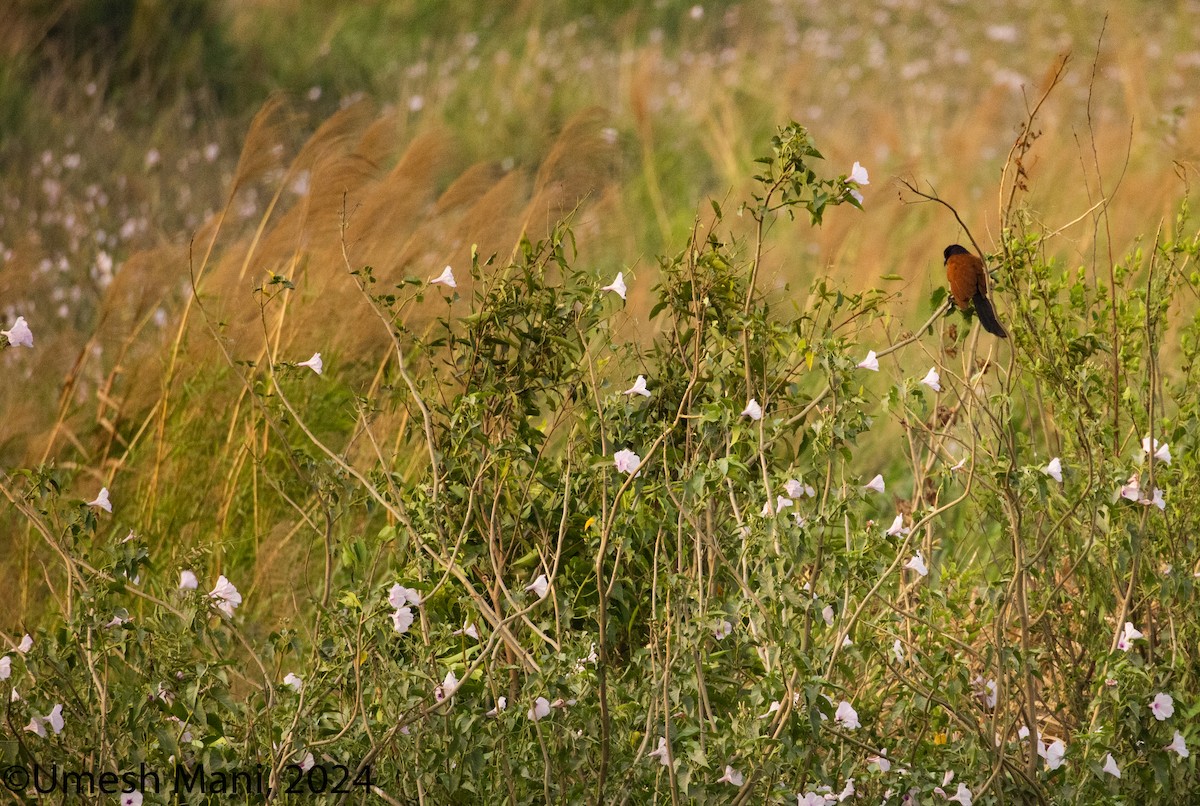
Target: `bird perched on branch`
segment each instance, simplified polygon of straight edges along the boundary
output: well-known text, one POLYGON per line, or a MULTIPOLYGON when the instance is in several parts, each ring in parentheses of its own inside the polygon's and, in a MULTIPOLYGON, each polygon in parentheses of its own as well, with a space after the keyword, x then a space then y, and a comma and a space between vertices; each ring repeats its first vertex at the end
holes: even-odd
POLYGON ((988 276, 982 260, 960 245, 954 244, 944 248, 944 259, 952 297, 959 308, 965 310, 973 301, 976 312, 983 327, 986 331, 1000 338, 1007 338, 1007 333, 996 318, 994 309, 987 295, 988 276))

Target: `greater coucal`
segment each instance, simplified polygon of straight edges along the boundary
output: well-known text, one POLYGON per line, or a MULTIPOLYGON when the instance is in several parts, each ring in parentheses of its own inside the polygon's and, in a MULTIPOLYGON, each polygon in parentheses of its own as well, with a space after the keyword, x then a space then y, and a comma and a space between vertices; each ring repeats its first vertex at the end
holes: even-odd
POLYGON ((954 244, 944 248, 944 260, 952 297, 959 308, 964 310, 973 302, 981 324, 986 331, 1000 338, 1007 338, 1007 333, 998 321, 991 303, 987 296, 988 275, 981 259, 960 245, 954 244))

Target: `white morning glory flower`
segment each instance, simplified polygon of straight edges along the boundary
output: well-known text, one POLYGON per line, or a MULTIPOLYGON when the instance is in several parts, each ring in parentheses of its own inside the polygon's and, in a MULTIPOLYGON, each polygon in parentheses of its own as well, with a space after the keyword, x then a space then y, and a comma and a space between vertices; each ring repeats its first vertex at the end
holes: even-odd
POLYGON ((870 185, 868 171, 857 161, 854 163, 850 174, 847 180, 862 186, 870 185))
POLYGON ((763 413, 761 405, 752 397, 740 414, 740 416, 745 416, 755 421, 761 420, 763 413))
POLYGON ((315 352, 311 358, 306 361, 297 363, 296 366, 309 368, 318 375, 322 375, 323 371, 323 362, 320 352, 315 352))
POLYGON ((1143 633, 1135 628, 1132 622, 1126 622, 1122 634, 1118 640, 1117 647, 1123 651, 1128 651, 1132 646, 1132 642, 1143 637, 1143 633))
POLYGON ((87 502, 87 506, 102 509, 111 514, 112 512, 112 506, 110 500, 109 491, 104 486, 94 500, 87 502))
POLYGON ((931 367, 927 374, 920 382, 937 392, 941 392, 942 388, 940 384, 940 376, 935 367, 931 367))
POLYGON ((459 686, 459 682, 456 677, 453 671, 448 671, 441 685, 435 687, 435 700, 440 703, 452 696, 459 686))
POLYGON ((816 792, 809 792, 797 795, 797 806, 826 806, 827 802, 825 796, 816 792))
POLYGON ((1039 739, 1039 754, 1046 762, 1047 768, 1052 771, 1058 769, 1064 763, 1065 751, 1065 746, 1062 739, 1053 741, 1050 745, 1044 745, 1039 739))
POLYGON ((1061 459, 1055 456, 1042 470, 1043 473, 1061 484, 1063 482, 1061 459))
POLYGON ((671 766, 670 752, 665 737, 660 737, 656 749, 647 754, 649 757, 658 758, 662 766, 667 767, 671 766))
POLYGON ((866 758, 867 765, 873 765, 882 773, 887 773, 891 767, 891 762, 886 756, 886 751, 881 750, 879 755, 871 755, 866 758))
POLYGON ((613 282, 607 286, 600 289, 603 291, 611 291, 617 293, 625 301, 627 289, 623 276, 623 272, 619 272, 613 282))
POLYGON ((635 453, 628 449, 623 449, 614 453, 614 463, 618 472, 624 473, 632 475, 636 472, 641 463, 641 458, 635 453))
POLYGON ((902 664, 905 660, 903 644, 901 640, 898 638, 894 640, 892 651, 897 663, 902 664))
POLYGON ((43 721, 50 726, 56 735, 61 733, 64 727, 64 720, 62 714, 63 708, 62 704, 56 704, 49 714, 44 717, 43 721))
POLYGON ((839 724, 847 730, 855 730, 861 726, 857 712, 848 701, 841 701, 837 707, 835 714, 835 723, 839 724))
POLYGON ((1167 693, 1161 692, 1155 695, 1149 707, 1157 721, 1164 721, 1172 716, 1174 712, 1173 698, 1167 693))
POLYGON ((408 588, 396 582, 389 590, 388 601, 391 606, 398 609, 408 605, 419 606, 421 603, 421 596, 419 591, 413 588, 408 588))
POLYGON ((42 719, 36 716, 32 716, 29 723, 23 729, 27 732, 31 732, 42 738, 46 738, 46 733, 43 721, 42 719))
POLYGON ((889 528, 886 533, 889 536, 900 536, 907 535, 911 530, 908 528, 904 527, 904 519, 902 514, 897 514, 892 524, 889 528))
POLYGON ((0 680, 10 679, 11 674, 11 658, 6 655, 1 657, 0 658, 0 680))
POLYGON ((924 577, 928 575, 928 569, 921 551, 917 551, 913 557, 905 564, 905 568, 915 571, 919 576, 924 577))
POLYGON ((721 640, 730 635, 733 631, 733 627, 730 621, 726 620, 721 620, 713 629, 713 633, 716 640, 721 640))
POLYGON ((545 598, 549 589, 549 583, 545 574, 541 574, 529 585, 524 589, 528 592, 530 591, 535 593, 539 600, 545 598))
POLYGON ((315 760, 311 752, 307 752, 303 759, 300 761, 299 766, 302 771, 306 772, 315 766, 315 760))
POLYGON ((1138 476, 1135 474, 1129 478, 1128 482, 1120 488, 1120 497, 1133 501, 1140 501, 1141 495, 1138 476))
POLYGON ((232 618, 234 609, 242 603, 242 597, 236 588, 224 575, 220 575, 214 588, 209 595, 216 603, 217 609, 227 616, 232 618))
POLYGON ((470 637, 477 641, 479 640, 479 633, 474 623, 464 623, 464 627, 459 630, 455 630, 451 635, 465 635, 470 637))
POLYGON ((507 708, 507 698, 501 694, 496 701, 496 705, 485 714, 487 717, 496 717, 507 708))
POLYGON ((1148 455, 1152 452, 1151 446, 1153 445, 1153 454, 1156 460, 1163 462, 1170 465, 1172 460, 1169 444, 1165 443, 1160 443, 1156 438, 1152 441, 1149 435, 1142 440, 1142 449, 1144 453, 1148 455))
POLYGON ((194 572, 190 570, 182 570, 180 577, 179 590, 194 590, 198 588, 198 580, 194 572))
POLYGON ((871 490, 881 494, 885 492, 885 483, 881 474, 876 474, 864 487, 864 489, 871 490))
POLYGON ((946 797, 948 802, 957 802, 964 806, 972 806, 973 796, 969 788, 964 784, 960 782, 955 795, 946 797))
POLYGON ((1184 737, 1180 731, 1176 730, 1171 744, 1167 745, 1164 749, 1176 752, 1182 758, 1188 758, 1190 754, 1185 741, 1184 737))
POLYGON ((121 806, 142 806, 144 798, 141 792, 136 790, 128 793, 122 793, 119 802, 121 806))
POLYGON ((871 371, 879 371, 879 365, 875 351, 869 351, 865 359, 857 364, 857 367, 871 371))
POLYGON ((1121 771, 1111 753, 1106 754, 1105 762, 1101 770, 1117 778, 1121 778, 1121 771))
POLYGON ((0 335, 4 335, 7 339, 9 346, 21 346, 33 348, 33 338, 32 333, 26 321, 23 316, 19 316, 14 323, 11 329, 6 331, 0 331, 0 335))
POLYGON ((26 654, 32 649, 33 643, 33 639, 29 634, 25 634, 16 648, 19 653, 26 654))
POLYGON ((744 783, 744 777, 742 773, 731 766, 727 765, 724 771, 724 775, 716 783, 727 783, 736 787, 741 787, 744 783))
POLYGON ((454 290, 457 286, 451 266, 447 265, 443 270, 440 275, 430 280, 430 284, 438 284, 446 286, 454 290))
POLYGON ((533 706, 528 710, 527 715, 528 719, 536 722, 550 714, 550 702, 544 697, 537 697, 534 702, 533 706))
POLYGON ((297 692, 301 691, 303 684, 302 679, 294 673, 288 673, 283 679, 283 684, 290 687, 297 692))
POLYGON ((638 375, 633 386, 621 393, 625 395, 640 395, 646 397, 650 397, 651 393, 647 388, 647 382, 645 376, 638 375))
POLYGON ((400 634, 406 634, 414 622, 415 618, 411 609, 407 605, 395 609, 391 616, 393 623, 394 630, 400 634))

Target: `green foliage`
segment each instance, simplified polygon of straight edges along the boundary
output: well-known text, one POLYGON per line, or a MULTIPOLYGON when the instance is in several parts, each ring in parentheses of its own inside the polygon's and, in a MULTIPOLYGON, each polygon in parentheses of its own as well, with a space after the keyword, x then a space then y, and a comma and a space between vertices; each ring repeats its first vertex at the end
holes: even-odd
MULTIPOLYGON (((624 301, 585 267, 565 224, 506 263, 473 256, 468 299, 413 279, 388 287, 369 266, 351 272, 388 335, 388 357, 372 390, 355 392, 297 366, 233 362, 250 408, 261 496, 284 501, 325 562, 319 582, 286 623, 254 600, 251 560, 226 544, 168 567, 168 549, 109 525, 110 515, 65 496, 70 474, 53 466, 10 474, 3 489, 56 568, 57 613, 35 632, 29 652, 12 652, 0 697, 14 690, 3 763, 127 771, 138 766, 211 775, 258 768, 277 789, 295 781, 325 791, 336 782, 356 801, 372 786, 398 802, 454 803, 727 800, 740 787, 752 802, 790 803, 823 787, 896 803, 907 792, 923 802, 964 783, 979 802, 1186 802, 1197 795, 1192 762, 1167 749, 1177 730, 1195 745, 1197 501, 1195 381, 1199 320, 1182 317, 1175 302, 1200 284, 1188 271, 1200 248, 1183 210, 1171 235, 1114 266, 1109 280, 1043 260, 1044 233, 1020 218, 999 245, 995 291, 1011 321, 1012 349, 939 323, 886 349, 877 336, 888 295, 846 293, 820 277, 796 318, 780 318, 754 286, 766 231, 801 210, 817 225, 838 205, 855 203, 846 177, 828 178, 809 132, 792 123, 774 138, 749 212, 760 227, 749 243, 727 234, 721 206, 678 253, 660 260, 651 339, 629 342, 624 301), (1065 745, 1065 764, 1055 770, 1018 731, 1025 726, 1065 745), (415 327, 414 306, 436 307, 448 305, 431 330, 415 327), (1157 720, 1148 706, 1160 692, 1174 697, 1174 716, 1157 720), (1139 450, 1144 434, 1170 444, 1171 460, 1139 450), (857 365, 868 348, 885 354, 880 376, 857 365), (374 416, 396 414, 399 434, 378 433, 374 416), (247 599, 238 608, 217 579, 223 572, 247 599), (178 590, 181 570, 201 577, 199 590, 178 590), (1101 771, 1110 752, 1123 771, 1120 780, 1101 771), (296 767, 311 753, 321 777, 296 767), (648 378, 648 398, 633 391, 636 376, 648 378), (64 728, 44 720, 61 703, 64 728), (932 359, 939 379, 919 380, 932 359), (920 373, 895 362, 916 355, 920 373)), ((282 276, 259 288, 264 311, 296 291, 282 276)), ((143 788, 147 803, 171 800, 168 784, 143 788)), ((137 491, 114 487, 114 498, 136 509, 137 491)), ((221 802, 193 791, 184 802, 221 802)))

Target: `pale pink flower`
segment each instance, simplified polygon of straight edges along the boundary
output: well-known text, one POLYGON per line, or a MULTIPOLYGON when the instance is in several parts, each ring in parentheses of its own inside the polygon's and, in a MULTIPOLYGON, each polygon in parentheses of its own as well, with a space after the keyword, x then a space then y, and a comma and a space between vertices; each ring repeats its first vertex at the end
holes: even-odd
POLYGON ((648 753, 648 757, 658 758, 662 766, 667 767, 671 766, 670 751, 665 737, 660 737, 656 749, 648 753))
POLYGON ((1043 473, 1061 484, 1063 480, 1061 460, 1059 457, 1053 457, 1050 461, 1042 470, 1043 473))
POLYGON ((32 333, 26 321, 23 316, 19 316, 14 323, 11 329, 6 331, 0 331, 0 335, 5 336, 9 345, 14 347, 21 346, 29 348, 33 348, 33 338, 32 333))
POLYGON ((741 787, 744 783, 744 777, 742 773, 731 766, 726 765, 723 776, 716 783, 727 783, 736 787, 741 787))
POLYGON ((928 575, 928 570, 921 551, 917 551, 913 557, 905 564, 905 567, 914 571, 920 576, 924 577, 928 575))
POLYGON ((421 593, 416 589, 412 588, 408 588, 396 582, 389 590, 388 599, 390 605, 394 608, 398 609, 408 605, 417 606, 421 605, 421 593))
POLYGON ((1046 761, 1047 768, 1052 771, 1058 769, 1064 763, 1065 751, 1065 746, 1062 739, 1054 740, 1050 745, 1045 745, 1039 740, 1038 754, 1046 761))
POLYGON ((1143 634, 1135 628, 1132 622, 1126 622, 1122 634, 1118 640, 1117 644, 1117 648, 1123 651, 1128 651, 1132 646, 1132 641, 1143 638, 1143 634))
POLYGON ((638 375, 633 386, 623 392, 624 395, 638 395, 646 397, 650 397, 651 393, 647 388, 647 382, 645 376, 638 375))
POLYGON ((283 684, 291 688, 297 692, 301 691, 303 684, 302 679, 294 673, 288 673, 283 679, 283 684))
POLYGON ((722 620, 716 624, 713 630, 714 637, 718 640, 721 640, 730 635, 733 631, 733 627, 730 621, 726 620, 722 620))
POLYGON ((429 280, 430 284, 440 284, 452 289, 456 289, 457 285, 451 266, 447 265, 438 276, 429 280))
POLYGON ((315 352, 311 358, 306 361, 297 363, 296 366, 309 368, 318 375, 322 375, 323 371, 323 362, 320 352, 315 352))
POLYGON ((453 672, 448 670, 441 685, 435 687, 435 700, 439 703, 444 701, 453 695, 459 686, 459 682, 453 672))
POLYGON ((29 634, 25 634, 16 648, 17 651, 22 654, 27 654, 32 649, 33 643, 33 639, 29 634))
POLYGON ((870 185, 868 172, 857 160, 853 165, 848 181, 853 182, 861 186, 870 185))
POLYGON ((1142 441, 1142 449, 1145 454, 1149 455, 1152 451, 1151 447, 1153 444, 1153 454, 1156 460, 1163 462, 1167 464, 1171 464, 1172 459, 1168 443, 1161 443, 1155 438, 1152 443, 1150 436, 1146 436, 1142 441))
POLYGON ((911 530, 904 526, 904 519, 902 514, 897 514, 892 524, 889 528, 886 533, 889 536, 900 536, 907 535, 911 530))
POLYGON ((936 392, 941 392, 942 388, 940 384, 940 376, 935 367, 931 367, 927 374, 920 382, 922 384, 927 386, 936 392))
POLYGON ((885 492, 885 482, 881 474, 878 474, 868 482, 864 487, 864 489, 871 490, 881 494, 885 492))
POLYGON ((228 617, 232 618, 233 612, 242 602, 242 597, 236 588, 224 575, 220 575, 214 588, 209 595, 216 603, 216 608, 228 617))
POLYGON ((180 577, 179 590, 194 590, 198 588, 198 580, 194 572, 190 570, 182 570, 180 577))
POLYGON ((848 701, 841 701, 837 707, 835 714, 835 723, 839 724, 847 730, 855 730, 861 726, 857 712, 848 701))
POLYGON ((1174 712, 1173 698, 1167 693, 1161 692, 1155 695, 1149 707, 1157 721, 1164 721, 1172 716, 1174 712))
POLYGON ((528 719, 532 721, 538 721, 546 716, 550 714, 550 702, 544 697, 537 697, 533 705, 529 710, 527 714, 528 719))
POLYGON ((104 486, 94 500, 87 502, 87 506, 94 507, 105 511, 112 514, 112 507, 110 499, 109 492, 104 486))
POLYGON ((614 463, 618 472, 624 473, 632 475, 636 472, 640 465, 642 460, 638 455, 631 450, 627 449, 623 449, 614 453, 614 463))
POLYGON ((1185 741, 1184 737, 1180 731, 1176 730, 1171 744, 1167 745, 1164 749, 1172 751, 1176 753, 1182 758, 1188 758, 1190 754, 1185 741))
POLYGON ((143 806, 143 794, 139 791, 135 790, 131 792, 122 793, 119 800, 120 806, 143 806))
POLYGON ((879 365, 876 353, 875 351, 869 351, 865 359, 857 364, 857 367, 871 371, 879 371, 879 365))
POLYGON ((1119 779, 1122 777, 1120 769, 1111 753, 1107 753, 1106 756, 1105 762, 1101 770, 1119 779))
POLYGON ((507 709, 507 698, 502 695, 497 698, 495 706, 484 714, 489 717, 495 717, 507 709))
POLYGON ((602 291, 611 291, 616 293, 624 300, 626 299, 627 287, 623 277, 623 272, 619 272, 612 283, 601 288, 602 291))
POLYGON ((762 419, 763 413, 763 409, 756 399, 751 398, 740 414, 740 416, 748 417, 752 420, 757 421, 762 419))
POLYGON ((415 621, 415 617, 409 606, 404 606, 395 609, 391 615, 394 629, 398 634, 406 634, 415 621))

